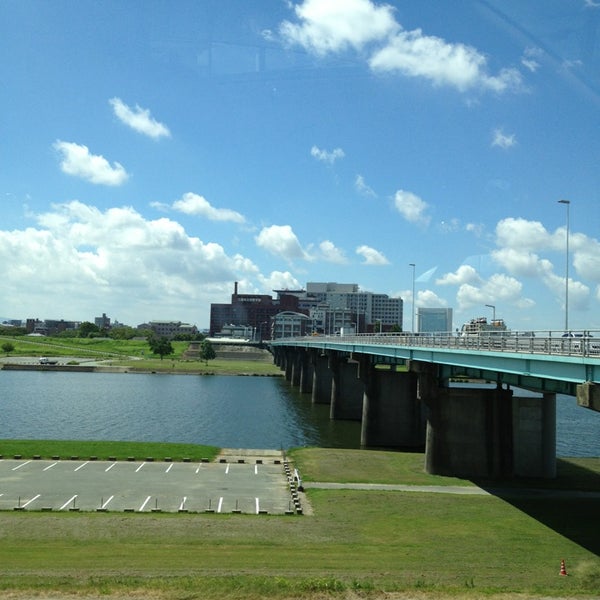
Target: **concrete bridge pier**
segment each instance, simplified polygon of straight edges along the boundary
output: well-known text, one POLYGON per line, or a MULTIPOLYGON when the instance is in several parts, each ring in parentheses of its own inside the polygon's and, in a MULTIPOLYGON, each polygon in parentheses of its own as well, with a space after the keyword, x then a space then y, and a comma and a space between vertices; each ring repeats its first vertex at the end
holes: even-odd
POLYGON ((292 353, 288 358, 291 364, 290 367, 290 375, 289 380, 292 386, 298 387, 300 386, 302 369, 305 358, 306 350, 298 349, 292 353))
POLYGON ((290 382, 292 381, 293 371, 293 365, 296 352, 289 349, 284 349, 284 355, 282 361, 282 369, 284 372, 285 379, 290 382))
POLYGON ((491 478, 510 477, 513 473, 512 391, 500 388, 492 389, 464 388, 438 388, 437 393, 425 399, 429 410, 426 439, 425 468, 427 473, 451 476, 491 478))
POLYGON ((300 371, 299 385, 301 393, 308 393, 312 392, 313 385, 314 371, 312 359, 312 352, 308 350, 301 350, 299 363, 300 371))
POLYGON ((335 353, 330 355, 329 367, 332 379, 331 384, 331 393, 330 416, 332 420, 336 419, 361 420, 362 414, 363 387, 360 383, 358 372, 358 363, 353 360, 346 359, 335 353))
POLYGON ((514 457, 514 472, 515 476, 551 478, 556 477, 556 393, 546 393, 540 397, 513 397, 512 409, 513 417, 514 457))
POLYGON ((313 376, 312 383, 311 399, 313 404, 329 404, 331 401, 332 376, 329 370, 329 358, 326 354, 321 354, 317 351, 312 351, 311 360, 313 376))
POLYGON ((360 364, 360 372, 364 387, 361 433, 361 447, 413 448, 423 448, 425 441, 426 422, 422 404, 417 397, 417 377, 414 373, 391 370, 376 369, 364 359, 360 364))

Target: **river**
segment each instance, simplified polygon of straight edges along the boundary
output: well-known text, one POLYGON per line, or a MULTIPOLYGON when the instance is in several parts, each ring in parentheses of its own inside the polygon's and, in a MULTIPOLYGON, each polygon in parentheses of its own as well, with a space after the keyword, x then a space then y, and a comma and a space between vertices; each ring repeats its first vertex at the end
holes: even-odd
MULTIPOLYGON (((315 446, 357 448, 360 442, 360 423, 329 420, 329 406, 312 404, 309 395, 300 393, 282 378, 262 377, 95 373, 75 373, 36 371, 0 371, 0 439, 55 439, 153 441, 206 444, 224 447, 276 449, 311 445, 315 446)), ((558 395, 557 400, 557 456, 600 456, 600 413, 578 407, 573 397, 558 395)))

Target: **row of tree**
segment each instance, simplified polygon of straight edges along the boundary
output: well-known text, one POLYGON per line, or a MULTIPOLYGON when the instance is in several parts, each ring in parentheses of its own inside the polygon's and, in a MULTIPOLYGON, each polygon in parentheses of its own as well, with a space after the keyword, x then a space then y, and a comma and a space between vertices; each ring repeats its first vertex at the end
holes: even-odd
MULTIPOLYGON (((174 349, 170 340, 165 337, 158 337, 151 334, 148 338, 148 343, 153 353, 159 355, 161 359, 174 353, 174 349)), ((206 338, 201 341, 199 355, 201 360, 205 361, 206 365, 208 365, 208 361, 216 358, 216 353, 210 341, 206 338)))
MULTIPOLYGON (((140 329, 127 326, 119 326, 108 329, 101 328, 91 322, 81 322, 78 328, 63 331, 52 337, 69 338, 91 338, 104 337, 119 340, 128 340, 137 337, 148 337, 154 333, 149 329, 140 329)), ((0 325, 0 335, 5 336, 15 337, 27 335, 27 330, 23 327, 10 327, 0 325)), ((172 341, 199 341, 203 340, 205 336, 199 333, 197 334, 181 333, 174 336, 172 341)))

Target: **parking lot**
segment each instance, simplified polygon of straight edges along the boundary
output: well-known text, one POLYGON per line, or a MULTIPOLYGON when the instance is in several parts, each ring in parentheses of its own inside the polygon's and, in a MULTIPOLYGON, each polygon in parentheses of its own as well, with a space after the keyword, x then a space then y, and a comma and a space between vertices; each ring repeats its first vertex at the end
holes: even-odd
POLYGON ((217 461, 196 463, 146 460, 116 461, 80 460, 0 459, 0 510, 171 512, 212 512, 216 513, 281 514, 295 512, 298 507, 293 502, 285 464, 271 457, 264 459, 231 457, 217 461))

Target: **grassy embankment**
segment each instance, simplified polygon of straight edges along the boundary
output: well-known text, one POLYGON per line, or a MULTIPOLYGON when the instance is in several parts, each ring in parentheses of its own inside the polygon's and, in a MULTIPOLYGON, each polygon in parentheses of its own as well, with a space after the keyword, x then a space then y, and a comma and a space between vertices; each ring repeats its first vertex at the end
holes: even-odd
POLYGON ((18 337, 12 338, 0 337, 0 341, 9 341, 16 347, 7 357, 34 357, 69 358, 71 364, 83 364, 87 361, 102 361, 102 366, 120 368, 132 372, 194 373, 203 374, 228 374, 281 375, 280 369, 273 364, 270 355, 265 354, 263 360, 243 360, 218 357, 207 364, 201 361, 184 359, 183 355, 189 346, 189 342, 171 342, 175 353, 161 360, 159 356, 152 354, 147 342, 143 340, 116 340, 100 338, 32 338, 18 337))
MULTIPOLYGON (((0 590, 18 592, 24 597, 41 590, 84 597, 134 595, 146 598, 307 598, 382 598, 407 597, 458 598, 485 598, 596 597, 600 584, 600 543, 597 530, 600 501, 596 498, 508 496, 464 496, 441 493, 307 489, 315 515, 302 517, 234 515, 0 513, 0 590), (570 577, 559 577, 560 560, 565 558, 570 577)), ((306 481, 350 481, 391 483, 466 484, 459 480, 422 474, 422 455, 349 450, 297 449, 290 453, 306 481)), ((600 460, 560 461, 570 487, 599 489, 600 460)))

